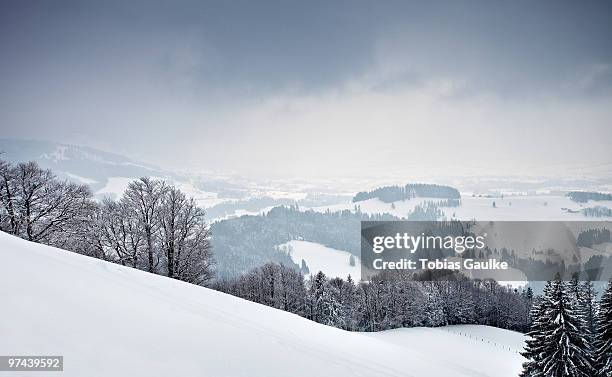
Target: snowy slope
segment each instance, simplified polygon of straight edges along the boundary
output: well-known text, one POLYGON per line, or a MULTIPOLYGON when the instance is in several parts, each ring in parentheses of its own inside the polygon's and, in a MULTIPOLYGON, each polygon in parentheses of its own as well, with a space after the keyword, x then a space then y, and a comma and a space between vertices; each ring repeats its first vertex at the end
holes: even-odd
MULTIPOLYGON (((64 376, 310 376, 516 376, 522 360, 516 352, 523 340, 523 335, 503 330, 477 326, 454 327, 435 329, 402 329, 375 334, 351 333, 317 324, 296 316, 203 288, 56 249, 27 242, 0 232, 0 262, 4 267, 0 277, 0 300, 2 307, 0 326, 0 355, 64 355, 64 376), (469 337, 457 333, 476 334, 469 337), (483 342, 484 337, 495 342, 483 342)), ((28 375, 40 376, 45 373, 36 372, 28 375)))

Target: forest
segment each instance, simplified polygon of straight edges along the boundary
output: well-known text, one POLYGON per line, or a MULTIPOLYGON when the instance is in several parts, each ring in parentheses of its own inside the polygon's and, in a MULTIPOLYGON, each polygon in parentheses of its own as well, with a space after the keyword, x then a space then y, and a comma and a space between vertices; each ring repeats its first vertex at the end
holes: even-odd
POLYGON ((416 183, 417 184, 408 184, 404 186, 390 186, 380 187, 370 191, 357 193, 353 198, 353 202, 358 202, 370 199, 377 198, 386 203, 391 203, 397 201, 407 200, 418 197, 438 198, 449 199, 460 199, 461 197, 459 191, 453 187, 440 185, 416 183))
POLYGON ((597 201, 608 201, 612 200, 612 194, 601 193, 599 192, 577 191, 571 191, 566 195, 572 200, 581 203, 585 203, 590 200, 597 201))

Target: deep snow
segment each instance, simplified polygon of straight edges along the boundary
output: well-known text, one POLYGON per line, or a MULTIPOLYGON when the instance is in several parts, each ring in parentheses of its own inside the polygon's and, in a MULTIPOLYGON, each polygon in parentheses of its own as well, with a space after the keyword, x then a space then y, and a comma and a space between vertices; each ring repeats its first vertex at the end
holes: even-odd
MULTIPOLYGON (((300 317, 207 289, 53 248, 28 242, 0 232, 0 260, 3 270, 0 274, 0 355, 64 355, 64 376, 310 376, 516 376, 523 361, 519 353, 524 336, 510 331, 480 326, 457 326, 433 329, 423 328, 393 330, 379 333, 352 333, 314 323, 300 317)), ((42 376, 45 372, 33 372, 25 375, 42 376)))

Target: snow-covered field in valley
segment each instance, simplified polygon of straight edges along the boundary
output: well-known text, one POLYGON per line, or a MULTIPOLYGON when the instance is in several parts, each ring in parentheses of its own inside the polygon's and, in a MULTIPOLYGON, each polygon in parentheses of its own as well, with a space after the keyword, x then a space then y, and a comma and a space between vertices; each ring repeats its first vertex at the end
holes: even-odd
POLYGON ((301 266, 301 261, 305 260, 311 274, 315 274, 319 271, 323 272, 329 277, 340 277, 344 279, 350 274, 354 281, 359 281, 361 276, 360 266, 360 262, 359 258, 355 257, 355 265, 351 266, 349 262, 351 254, 348 252, 327 247, 317 243, 298 240, 293 240, 279 246, 279 249, 290 254, 293 261, 301 266))
POLYGON ((0 232, 0 263, 6 267, 0 275, 0 300, 2 307, 0 326, 0 355, 64 355, 64 376, 249 376, 368 376, 484 376, 501 377, 518 375, 523 358, 516 352, 522 347, 523 335, 511 331, 479 326, 457 326, 432 329, 420 328, 395 330, 378 333, 352 333, 318 324, 294 315, 193 285, 22 240, 0 232))
MULTIPOLYGON (((483 197, 464 195, 461 199, 461 205, 457 207, 440 207, 447 219, 453 218, 462 220, 499 221, 579 221, 612 220, 610 217, 593 218, 584 216, 580 211, 584 208, 600 205, 612 209, 612 202, 606 201, 579 203, 573 201, 567 197, 558 195, 520 195, 500 197, 483 197)), ((377 214, 388 213, 403 219, 418 206, 426 202, 438 203, 442 200, 438 198, 413 198, 409 200, 386 203, 376 198, 354 203, 350 202, 328 206, 315 207, 311 208, 318 212, 346 210, 353 210, 357 205, 362 212, 370 214, 377 214)))

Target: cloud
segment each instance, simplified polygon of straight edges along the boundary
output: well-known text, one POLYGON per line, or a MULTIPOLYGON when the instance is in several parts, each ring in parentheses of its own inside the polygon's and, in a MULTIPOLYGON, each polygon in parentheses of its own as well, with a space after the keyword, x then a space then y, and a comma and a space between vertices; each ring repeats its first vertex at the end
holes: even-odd
POLYGON ((267 174, 328 175, 442 171, 451 174, 463 171, 527 173, 548 164, 611 162, 607 141, 611 137, 612 53, 609 48, 610 20, 609 6, 509 2, 505 3, 413 3, 355 4, 348 9, 337 3, 298 5, 185 2, 179 5, 129 2, 100 5, 89 3, 76 8, 56 5, 16 5, 0 15, 0 83, 0 132, 8 137, 47 139, 98 147, 175 169, 184 167, 267 174))
POLYGON ((608 125, 612 115, 612 101, 608 98, 592 101, 553 96, 526 96, 525 100, 515 99, 511 101, 488 93, 457 99, 455 95, 467 85, 463 79, 458 81, 435 79, 418 86, 411 85, 383 90, 370 79, 375 75, 367 75, 363 82, 351 81, 342 87, 311 95, 292 93, 273 96, 221 115, 220 120, 231 140, 222 140, 208 151, 208 158, 222 157, 217 163, 230 163, 233 169, 246 168, 253 171, 283 173, 324 174, 400 172, 414 168, 421 175, 433 167, 445 167, 448 174, 468 172, 479 166, 481 173, 491 172, 516 174, 553 164, 607 162, 612 161, 607 142, 612 133, 608 125), (224 155, 225 145, 233 145, 224 155))

